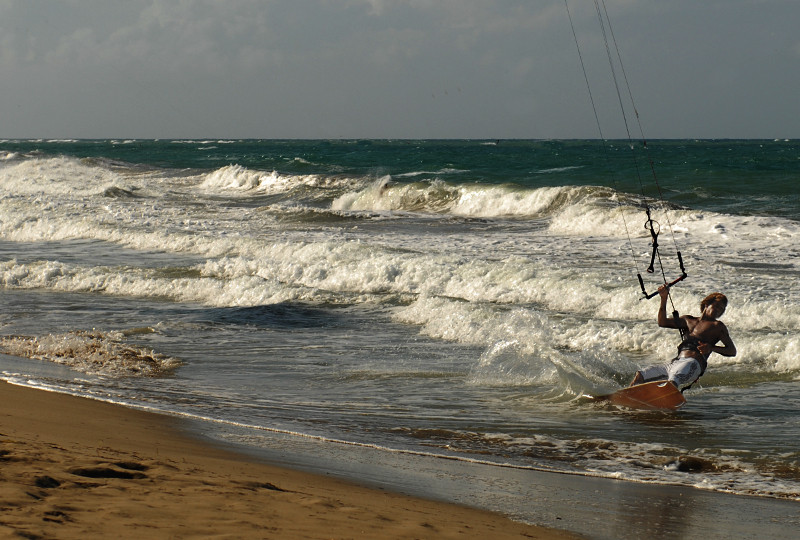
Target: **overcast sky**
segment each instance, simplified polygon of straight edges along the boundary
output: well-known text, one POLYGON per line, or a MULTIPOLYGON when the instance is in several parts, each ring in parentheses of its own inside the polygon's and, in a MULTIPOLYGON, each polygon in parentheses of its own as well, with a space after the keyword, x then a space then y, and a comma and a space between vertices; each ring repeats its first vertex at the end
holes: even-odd
MULTIPOLYGON (((563 0, 0 0, 0 138, 576 138, 599 136, 563 0)), ((605 0, 646 137, 651 138, 800 138, 800 0, 605 0)), ((622 136, 620 113, 592 0, 568 0, 606 138, 622 136)))

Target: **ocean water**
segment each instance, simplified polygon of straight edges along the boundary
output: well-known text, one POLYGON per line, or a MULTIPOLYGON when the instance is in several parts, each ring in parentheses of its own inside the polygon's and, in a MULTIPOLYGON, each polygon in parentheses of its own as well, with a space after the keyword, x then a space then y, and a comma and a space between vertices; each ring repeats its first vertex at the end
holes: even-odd
MULTIPOLYGON (((205 436, 241 445, 254 452, 297 448, 298 462, 337 460, 354 471, 409 455, 443 471, 457 462, 504 477, 511 470, 540 470, 799 501, 800 493, 800 142, 792 140, 651 140, 646 148, 623 141, 508 141, 0 140, 0 373, 6 381, 181 415, 205 436), (707 372, 687 394, 688 404, 677 412, 633 412, 586 399, 627 385, 638 367, 673 357, 678 333, 656 327, 657 298, 644 300, 636 275, 642 273, 648 293, 680 274, 676 251, 680 249, 688 277, 672 289, 673 306, 683 314, 697 314, 701 297, 718 289, 730 298, 723 318, 739 351, 735 358, 712 355, 707 372), (651 252, 644 203, 658 222, 661 266, 646 274, 651 252)), ((520 486, 503 485, 504 495, 486 505, 526 519, 520 486)))

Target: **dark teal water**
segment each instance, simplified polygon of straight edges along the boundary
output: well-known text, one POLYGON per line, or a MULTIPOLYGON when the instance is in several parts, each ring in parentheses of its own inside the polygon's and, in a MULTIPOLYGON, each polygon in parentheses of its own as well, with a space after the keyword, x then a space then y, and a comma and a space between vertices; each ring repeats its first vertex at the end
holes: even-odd
POLYGON ((0 144, 0 151, 26 154, 63 155, 158 168, 211 170, 235 164, 249 169, 278 172, 288 175, 316 174, 361 177, 391 175, 394 182, 406 182, 438 178, 455 184, 476 183, 517 185, 526 188, 568 185, 604 185, 626 192, 658 198, 657 182, 669 201, 694 208, 754 215, 776 215, 793 219, 800 217, 800 201, 797 186, 800 171, 800 140, 657 140, 648 142, 645 149, 641 142, 580 140, 419 141, 407 140, 352 140, 310 141, 296 140, 164 141, 143 140, 127 141, 76 141, 5 141, 0 144))

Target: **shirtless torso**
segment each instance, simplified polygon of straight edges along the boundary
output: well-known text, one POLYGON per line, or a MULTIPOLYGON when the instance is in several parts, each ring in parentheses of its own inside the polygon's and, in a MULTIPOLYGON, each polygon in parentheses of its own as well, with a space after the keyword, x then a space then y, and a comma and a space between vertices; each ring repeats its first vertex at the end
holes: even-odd
POLYGON ((661 304, 658 314, 658 323, 660 327, 683 329, 687 330, 687 338, 694 338, 695 345, 680 348, 679 356, 688 356, 696 358, 704 363, 712 351, 725 356, 736 356, 736 348, 724 323, 716 319, 724 313, 726 305, 723 301, 714 299, 708 302, 704 307, 701 317, 687 315, 676 319, 666 316, 666 288, 661 295, 661 304), (721 342, 721 346, 716 345, 721 342))

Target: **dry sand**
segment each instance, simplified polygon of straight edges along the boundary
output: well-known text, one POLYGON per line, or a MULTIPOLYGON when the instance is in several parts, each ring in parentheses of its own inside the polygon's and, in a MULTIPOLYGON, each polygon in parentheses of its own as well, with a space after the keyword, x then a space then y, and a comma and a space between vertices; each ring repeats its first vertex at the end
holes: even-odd
POLYGON ((0 535, 9 537, 70 539, 75 538, 430 538, 537 538, 542 539, 575 538, 566 532, 525 525, 490 512, 384 492, 317 475, 271 466, 182 434, 175 419, 100 402, 0 383, 0 535))

